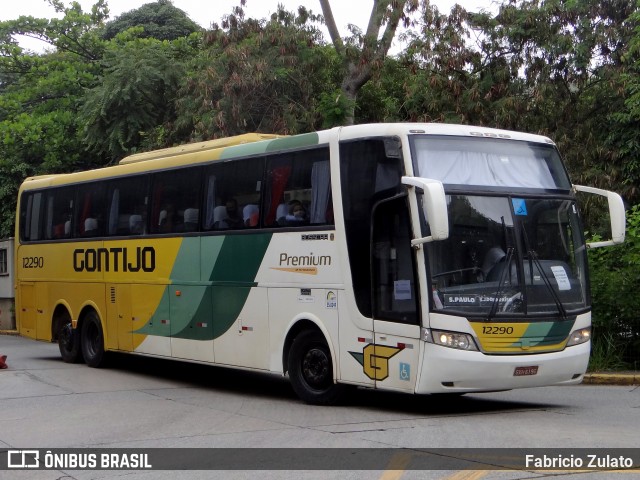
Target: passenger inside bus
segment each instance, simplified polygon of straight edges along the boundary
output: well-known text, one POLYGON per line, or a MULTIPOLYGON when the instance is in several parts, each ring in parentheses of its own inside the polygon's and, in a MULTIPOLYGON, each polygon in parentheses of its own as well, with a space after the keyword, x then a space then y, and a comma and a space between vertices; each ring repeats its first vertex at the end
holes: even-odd
POLYGON ((300 225, 308 223, 308 219, 306 210, 302 203, 298 200, 291 200, 289 203, 289 212, 286 217, 286 221, 287 225, 300 225))
POLYGON ((226 208, 227 218, 224 220, 230 229, 236 229, 243 228, 245 224, 244 220, 240 214, 238 208, 237 199, 231 198, 226 201, 226 208))
POLYGON ((166 233, 174 231, 174 225, 176 222, 176 213, 174 205, 171 203, 167 203, 164 207, 159 213, 158 221, 159 229, 160 233, 166 233))

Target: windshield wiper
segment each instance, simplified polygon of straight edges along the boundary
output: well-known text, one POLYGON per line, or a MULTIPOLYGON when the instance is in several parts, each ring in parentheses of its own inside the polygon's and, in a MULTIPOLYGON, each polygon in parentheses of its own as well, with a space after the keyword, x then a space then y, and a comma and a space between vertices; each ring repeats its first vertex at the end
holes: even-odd
POLYGON ((491 321, 496 315, 499 303, 500 295, 502 288, 507 272, 511 273, 511 262, 515 249, 514 247, 510 246, 507 249, 507 254, 505 260, 505 265, 502 269, 498 282, 498 287, 495 293, 491 309, 487 318, 487 321, 491 321))
POLYGON ((534 282, 533 275, 533 268, 531 264, 533 262, 537 268, 545 285, 551 294, 559 312, 564 320, 568 319, 565 307, 551 284, 535 251, 531 248, 525 228, 523 227, 522 229, 525 246, 529 260, 530 267, 531 285, 533 286, 534 282))

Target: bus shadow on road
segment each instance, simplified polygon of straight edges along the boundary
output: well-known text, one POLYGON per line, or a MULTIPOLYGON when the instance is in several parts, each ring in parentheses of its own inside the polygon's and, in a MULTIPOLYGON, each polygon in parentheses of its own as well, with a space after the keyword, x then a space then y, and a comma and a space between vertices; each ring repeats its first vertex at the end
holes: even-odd
MULTIPOLYGON (((179 361, 124 354, 112 353, 109 362, 109 368, 182 383, 188 388, 205 388, 222 394, 243 395, 277 401, 301 402, 294 393, 287 378, 264 373, 179 361)), ((551 409, 563 409, 561 405, 491 397, 491 393, 476 393, 464 395, 449 394, 415 395, 351 387, 338 405, 318 408, 360 408, 390 412, 433 416, 507 412, 512 411, 527 411, 551 409)))

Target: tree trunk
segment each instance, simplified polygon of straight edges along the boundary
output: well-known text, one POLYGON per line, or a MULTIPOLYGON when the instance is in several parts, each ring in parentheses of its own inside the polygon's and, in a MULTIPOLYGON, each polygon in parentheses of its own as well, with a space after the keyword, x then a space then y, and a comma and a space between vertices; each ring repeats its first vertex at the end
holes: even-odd
MULTIPOLYGON (((400 20, 404 15, 404 7, 408 0, 373 0, 373 5, 366 32, 361 45, 357 52, 348 52, 347 48, 340 37, 332 12, 329 0, 319 0, 328 30, 337 53, 343 62, 343 80, 341 86, 343 94, 347 100, 348 108, 344 121, 346 125, 353 125, 355 121, 355 106, 359 90, 372 76, 375 68, 381 64, 390 47, 400 20), (385 25, 381 37, 380 34, 383 24, 385 25)), ((415 9, 415 2, 411 2, 411 10, 415 9)))

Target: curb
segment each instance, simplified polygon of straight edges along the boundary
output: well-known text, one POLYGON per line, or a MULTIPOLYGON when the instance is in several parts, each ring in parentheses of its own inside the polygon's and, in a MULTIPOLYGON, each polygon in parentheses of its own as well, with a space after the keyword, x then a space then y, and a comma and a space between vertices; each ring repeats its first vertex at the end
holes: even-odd
POLYGON ((0 336, 3 335, 7 335, 18 336, 19 334, 17 330, 0 330, 0 336))
POLYGON ((622 373, 618 374, 614 373, 590 373, 585 375, 582 384, 603 385, 640 385, 640 374, 628 373, 622 373))

